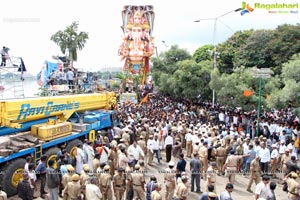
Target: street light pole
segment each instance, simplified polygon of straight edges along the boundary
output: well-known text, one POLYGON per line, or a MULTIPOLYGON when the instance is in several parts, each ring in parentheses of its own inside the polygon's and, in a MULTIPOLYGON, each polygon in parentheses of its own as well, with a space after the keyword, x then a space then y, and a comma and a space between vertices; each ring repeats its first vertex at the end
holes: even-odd
MULTIPOLYGON (((214 24, 213 37, 213 48, 214 46, 213 53, 213 69, 214 71, 217 67, 217 59, 216 42, 217 25, 217 22, 220 18, 233 12, 237 12, 243 9, 239 8, 237 8, 237 9, 230 11, 218 16, 219 17, 211 18, 204 18, 193 21, 197 23, 199 23, 197 22, 208 20, 214 20, 214 24)), ((213 90, 212 93, 212 106, 214 109, 215 101, 215 90, 213 90)))

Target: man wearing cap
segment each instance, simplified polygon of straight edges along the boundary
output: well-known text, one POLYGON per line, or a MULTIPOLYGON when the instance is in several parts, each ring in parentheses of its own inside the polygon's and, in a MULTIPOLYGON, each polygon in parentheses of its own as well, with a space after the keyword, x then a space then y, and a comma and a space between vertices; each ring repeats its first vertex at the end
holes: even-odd
POLYGON ((200 149, 199 151, 199 155, 201 164, 201 174, 203 177, 203 173, 204 174, 204 178, 206 179, 206 173, 203 172, 206 172, 207 171, 208 165, 208 153, 207 142, 205 141, 204 140, 203 145, 200 149))
POLYGON ((72 182, 68 182, 65 188, 64 187, 63 195, 63 199, 66 200, 77 200, 81 199, 81 187, 79 183, 78 183, 80 178, 78 174, 73 174, 72 177, 72 182))
POLYGON ((95 173, 98 168, 100 165, 100 155, 97 151, 95 154, 95 156, 93 160, 93 169, 90 169, 91 172, 95 173))
POLYGON ((233 190, 234 187, 233 184, 229 183, 227 183, 225 189, 225 191, 221 192, 220 196, 220 200, 232 200, 232 198, 231 194, 233 190))
POLYGON ((286 175, 284 179, 287 183, 288 189, 288 198, 291 200, 298 200, 300 197, 300 185, 297 181, 296 179, 298 178, 298 174, 294 172, 290 172, 287 176, 286 175))
POLYGON ((186 147, 187 157, 191 158, 189 157, 191 157, 192 149, 192 130, 190 129, 188 129, 188 131, 186 135, 185 134, 186 147))
POLYGON ((110 173, 113 178, 116 168, 117 170, 118 160, 118 154, 116 146, 113 144, 111 144, 110 147, 110 152, 108 158, 108 162, 107 160, 109 167, 110 165, 110 173))
POLYGON ((28 173, 24 173, 23 176, 23 180, 18 183, 17 188, 18 197, 19 197, 23 200, 31 200, 33 199, 33 195, 29 181, 29 177, 28 173))
POLYGON ((68 182, 72 182, 72 175, 73 175, 75 170, 74 169, 72 166, 73 165, 67 165, 67 173, 63 175, 62 180, 62 188, 64 189, 66 186, 68 182))
POLYGON ((224 174, 223 173, 223 172, 222 168, 224 164, 225 160, 225 155, 226 151, 224 147, 221 142, 218 142, 218 146, 216 150, 215 151, 217 165, 218 171, 218 175, 224 174))
POLYGON ((126 176, 126 186, 125 195, 125 199, 132 199, 133 197, 133 191, 132 178, 132 174, 134 170, 135 164, 134 160, 128 160, 128 165, 127 165, 125 170, 126 176))
POLYGON ((80 182, 81 188, 83 192, 84 196, 85 194, 86 184, 88 183, 90 178, 89 173, 90 170, 88 164, 84 164, 83 167, 83 169, 81 173, 80 174, 80 182))
POLYGON ((139 199, 144 200, 146 199, 144 185, 145 183, 144 174, 139 172, 140 168, 140 167, 138 164, 134 166, 135 170, 134 173, 131 174, 131 183, 133 187, 134 197, 134 199, 139 199))
POLYGON ((279 154, 277 149, 277 145, 276 144, 272 144, 271 147, 272 147, 271 158, 270 164, 271 168, 271 170, 272 178, 276 178, 276 174, 278 162, 279 154))
POLYGON ((237 172, 237 169, 238 161, 244 157, 240 155, 233 155, 235 154, 234 150, 231 150, 230 153, 231 155, 228 156, 225 163, 223 167, 223 170, 227 169, 226 170, 226 176, 229 178, 229 182, 233 184, 234 184, 235 180, 235 176, 237 172))
POLYGON ((126 152, 126 149, 125 148, 121 146, 119 149, 118 160, 118 167, 123 168, 125 170, 126 167, 129 160, 125 152, 126 152))
POLYGON ((111 176, 109 172, 110 168, 109 165, 106 165, 104 168, 103 174, 102 172, 99 177, 99 182, 100 190, 103 196, 103 200, 111 200, 112 198, 111 180, 111 176))
POLYGON ((146 154, 146 150, 147 150, 146 146, 146 142, 145 141, 144 136, 141 135, 139 138, 138 142, 137 140, 137 146, 138 144, 144 153, 145 154, 146 154))
POLYGON ((211 162, 211 164, 206 173, 207 173, 206 189, 208 192, 209 190, 208 186, 210 185, 214 186, 214 188, 213 192, 217 193, 216 192, 216 183, 217 179, 216 174, 217 165, 216 162, 211 162))
POLYGON ((95 178, 91 178, 90 183, 87 183, 85 193, 85 200, 100 200, 102 199, 102 195, 100 190, 98 186, 97 185, 97 179, 95 178))
POLYGON ((168 200, 172 200, 172 198, 173 198, 176 185, 176 175, 174 169, 175 164, 174 161, 170 161, 168 164, 169 167, 165 169, 164 180, 165 180, 166 190, 165 199, 168 200))
POLYGON ((59 185, 59 176, 58 174, 53 167, 54 166, 54 162, 53 160, 49 160, 48 162, 48 166, 49 166, 47 169, 46 177, 47 186, 49 190, 50 194, 50 200, 58 200, 58 194, 57 189, 59 185))
POLYGON ((124 195, 126 182, 125 179, 125 177, 123 173, 124 171, 124 169, 120 168, 117 169, 118 173, 113 176, 113 186, 114 194, 116 198, 116 200, 122 200, 124 195))
POLYGON ((267 199, 269 194, 271 193, 270 186, 269 187, 270 177, 266 175, 265 174, 262 178, 262 180, 257 186, 256 184, 255 195, 255 199, 258 200, 260 198, 262 198, 267 199))
POLYGON ((287 163, 290 159, 291 157, 289 153, 289 151, 286 147, 285 152, 286 153, 282 156, 281 161, 281 172, 283 176, 282 175, 281 180, 284 178, 284 174, 287 174, 287 163))
POLYGON ((253 190, 252 192, 251 187, 254 180, 256 185, 261 181, 259 160, 259 156, 256 156, 254 160, 252 162, 251 160, 250 167, 250 178, 247 189, 248 192, 253 193, 253 190))
POLYGON ((156 183, 155 186, 155 190, 151 192, 151 200, 162 200, 162 197, 160 193, 159 193, 161 190, 161 184, 160 183, 156 183))
POLYGON ((188 189, 186 185, 186 184, 188 181, 188 177, 186 176, 182 176, 181 178, 182 182, 179 182, 178 185, 176 195, 179 200, 187 200, 188 196, 188 189))

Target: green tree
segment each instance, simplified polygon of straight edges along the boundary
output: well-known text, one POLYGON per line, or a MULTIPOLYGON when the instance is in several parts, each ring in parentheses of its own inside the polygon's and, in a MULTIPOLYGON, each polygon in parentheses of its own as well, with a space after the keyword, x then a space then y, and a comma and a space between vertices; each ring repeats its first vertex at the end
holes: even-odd
POLYGON ((235 32, 229 39, 222 43, 218 45, 216 49, 219 54, 217 61, 217 66, 221 73, 232 73, 234 68, 236 67, 240 67, 240 64, 237 64, 238 60, 238 56, 239 54, 238 50, 243 47, 246 43, 247 39, 253 34, 254 30, 250 29, 252 30, 239 31, 235 32))
POLYGON ((272 30, 257 30, 245 41, 245 45, 239 48, 238 53, 238 59, 237 64, 238 66, 243 65, 246 67, 253 67, 255 66, 259 68, 267 68, 274 67, 275 63, 273 59, 268 45, 267 45, 270 41, 274 39, 274 31, 272 30))
POLYGON ((70 62, 71 60, 71 64, 73 67, 73 61, 77 61, 77 50, 81 50, 84 48, 85 44, 89 37, 87 32, 78 32, 78 28, 79 24, 78 22, 72 22, 72 24, 68 26, 67 26, 65 30, 60 30, 51 36, 51 40, 57 44, 60 48, 63 54, 66 54, 68 51, 70 62))
POLYGON ((193 55, 193 59, 198 63, 202 61, 211 60, 212 60, 211 51, 213 50, 214 46, 210 44, 206 44, 208 45, 204 45, 199 48, 195 51, 193 55))
POLYGON ((299 85, 300 79, 299 72, 300 74, 300 60, 299 56, 294 56, 293 59, 288 62, 283 64, 281 79, 282 81, 278 88, 271 93, 269 98, 268 101, 268 107, 271 108, 286 108, 289 104, 293 107, 299 107, 300 105, 300 89, 299 85))

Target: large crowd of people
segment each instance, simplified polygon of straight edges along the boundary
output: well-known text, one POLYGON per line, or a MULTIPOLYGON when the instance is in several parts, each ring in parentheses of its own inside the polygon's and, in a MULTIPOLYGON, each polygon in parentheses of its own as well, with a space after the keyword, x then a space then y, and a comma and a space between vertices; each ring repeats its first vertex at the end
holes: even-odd
POLYGON ((38 195, 43 198, 47 195, 50 200, 57 200, 59 196, 67 200, 83 199, 88 200, 125 200, 130 199, 151 200, 171 199, 187 200, 191 192, 198 193, 200 200, 227 200, 234 199, 231 195, 236 183, 236 176, 248 176, 249 182, 245 192, 254 193, 255 199, 276 200, 275 190, 277 183, 282 184, 287 194, 287 199, 295 200, 300 198, 300 184, 297 180, 299 171, 298 160, 300 131, 299 130, 299 120, 292 113, 290 109, 277 111, 263 112, 257 125, 257 112, 244 112, 238 108, 229 108, 218 105, 212 106, 208 103, 196 103, 182 99, 174 99, 166 96, 156 95, 147 100, 151 103, 147 107, 130 104, 118 105, 117 111, 119 120, 117 124, 106 131, 99 131, 95 141, 85 140, 83 144, 79 142, 74 154, 75 159, 67 152, 64 145, 57 154, 57 160, 55 164, 51 159, 47 164, 47 157, 43 156, 35 168, 31 157, 27 158, 23 179, 18 186, 18 196, 23 199, 32 199, 38 195), (219 194, 216 193, 219 176, 229 177, 224 191, 219 194), (158 168, 162 162, 167 163, 167 168, 156 173, 149 175, 147 170, 149 167, 158 168), (205 181, 205 191, 200 191, 200 179, 205 181), (39 193, 37 187, 36 178, 37 173, 40 180, 39 193), (254 181, 255 191, 251 190, 254 181), (163 181, 157 177, 163 175, 163 181))

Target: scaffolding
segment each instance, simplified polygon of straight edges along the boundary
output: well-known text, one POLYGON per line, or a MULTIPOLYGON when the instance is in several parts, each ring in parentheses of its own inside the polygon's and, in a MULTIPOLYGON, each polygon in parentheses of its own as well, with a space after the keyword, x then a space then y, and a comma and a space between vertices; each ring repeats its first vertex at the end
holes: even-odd
POLYGON ((1 99, 14 98, 24 98, 24 88, 23 84, 24 80, 23 75, 26 70, 25 66, 21 57, 9 57, 6 61, 6 66, 0 66, 0 97, 1 99))

